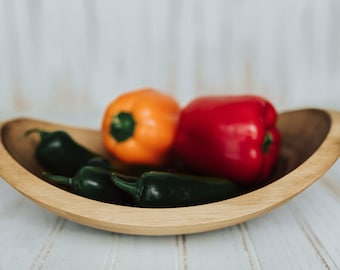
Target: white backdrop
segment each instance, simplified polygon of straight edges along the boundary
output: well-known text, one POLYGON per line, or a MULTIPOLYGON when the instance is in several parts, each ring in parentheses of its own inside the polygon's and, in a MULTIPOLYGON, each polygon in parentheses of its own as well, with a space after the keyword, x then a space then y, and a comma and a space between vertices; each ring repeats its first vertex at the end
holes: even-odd
POLYGON ((288 0, 284 1, 260 0, 129 0, 122 1, 60 0, 39 1, 35 0, 0 0, 0 115, 10 116, 16 114, 34 113, 44 115, 48 112, 83 113, 101 114, 108 102, 122 92, 145 86, 151 86, 174 95, 184 104, 195 96, 205 94, 227 94, 250 93, 263 95, 272 100, 279 110, 309 106, 340 109, 340 2, 333 0, 288 0))

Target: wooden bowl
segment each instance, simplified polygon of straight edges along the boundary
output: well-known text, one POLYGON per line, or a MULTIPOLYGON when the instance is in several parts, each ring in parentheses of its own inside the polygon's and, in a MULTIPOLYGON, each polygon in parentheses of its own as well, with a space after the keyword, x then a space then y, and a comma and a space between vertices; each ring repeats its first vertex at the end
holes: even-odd
POLYGON ((269 183, 252 191, 230 199, 208 204, 188 207, 156 209, 114 205, 100 202, 72 194, 48 183, 39 178, 42 169, 36 162, 33 156, 38 137, 29 139, 24 136, 25 131, 32 128, 41 128, 47 130, 63 129, 70 133, 78 142, 100 154, 106 155, 105 151, 102 146, 99 131, 78 128, 31 119, 15 119, 1 124, 0 165, 0 175, 18 191, 39 205, 60 216, 75 222, 100 229, 121 233, 143 235, 169 235, 195 233, 217 229, 241 223, 270 211, 286 202, 304 190, 325 173, 340 156, 340 112, 328 110, 312 109, 299 110, 284 112, 279 115, 278 126, 282 135, 282 144, 279 160, 269 183))

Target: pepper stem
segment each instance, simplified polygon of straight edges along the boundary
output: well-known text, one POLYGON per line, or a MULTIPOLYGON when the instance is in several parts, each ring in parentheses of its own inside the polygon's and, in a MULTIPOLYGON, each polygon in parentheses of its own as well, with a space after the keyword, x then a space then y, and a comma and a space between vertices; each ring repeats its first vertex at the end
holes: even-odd
POLYGON ((27 130, 24 135, 26 136, 24 137, 27 137, 31 135, 33 133, 39 133, 41 140, 43 140, 48 134, 49 136, 49 132, 45 131, 35 128, 29 130, 27 130))
POLYGON ((112 136, 116 141, 120 142, 126 140, 132 136, 134 132, 135 125, 135 121, 133 117, 130 113, 124 112, 120 112, 112 118, 111 126, 110 128, 110 132, 112 136))
POLYGON ((263 152, 266 153, 269 151, 269 148, 273 141, 273 140, 270 134, 267 132, 264 139, 262 146, 263 152))
POLYGON ((111 179, 114 183, 116 186, 130 194, 131 196, 135 197, 137 192, 137 183, 135 182, 130 182, 126 181, 119 177, 114 173, 111 174, 111 179))
POLYGON ((48 180, 55 184, 59 184, 64 186, 71 187, 72 185, 73 179, 71 177, 67 177, 63 176, 50 174, 45 172, 44 174, 43 172, 43 176, 48 180))

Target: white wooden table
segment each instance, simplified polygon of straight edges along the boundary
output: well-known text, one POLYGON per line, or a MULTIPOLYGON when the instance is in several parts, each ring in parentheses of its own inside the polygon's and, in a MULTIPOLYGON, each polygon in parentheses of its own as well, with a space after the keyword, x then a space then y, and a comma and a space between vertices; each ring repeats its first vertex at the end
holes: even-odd
MULTIPOLYGON (((71 222, 57 216, 40 207, 20 194, 0 178, 0 269, 54 269, 58 270, 63 269, 162 269, 269 269, 340 269, 340 162, 338 162, 317 182, 301 194, 279 208, 246 223, 215 231, 190 235, 183 235, 163 237, 133 236, 101 231, 71 222)), ((66 118, 64 114, 43 116, 45 119, 77 125, 86 125, 94 128, 98 120, 94 117, 84 117, 76 116, 66 118)), ((3 114, 1 121, 6 120, 3 114)))

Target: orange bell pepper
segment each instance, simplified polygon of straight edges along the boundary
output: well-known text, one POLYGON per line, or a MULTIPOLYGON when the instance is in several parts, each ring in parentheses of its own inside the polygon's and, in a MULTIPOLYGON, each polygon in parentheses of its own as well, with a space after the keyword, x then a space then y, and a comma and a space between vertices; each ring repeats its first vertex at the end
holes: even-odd
POLYGON ((104 114, 102 125, 102 136, 104 147, 115 157, 128 164, 153 165, 163 165, 168 161, 168 157, 173 144, 180 112, 180 107, 177 101, 172 97, 154 89, 146 88, 133 91, 123 94, 109 104, 104 114))

